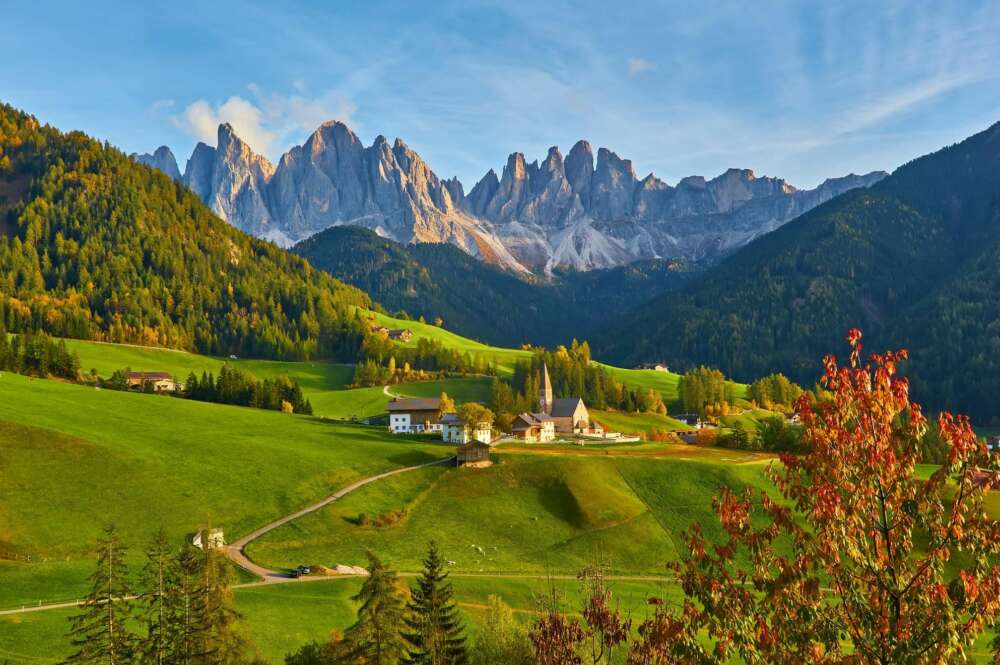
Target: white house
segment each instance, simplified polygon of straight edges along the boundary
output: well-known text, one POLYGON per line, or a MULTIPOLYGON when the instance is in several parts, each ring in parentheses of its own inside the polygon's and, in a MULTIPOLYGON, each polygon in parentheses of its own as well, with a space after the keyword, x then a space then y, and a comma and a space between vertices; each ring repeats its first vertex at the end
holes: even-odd
POLYGON ((192 544, 200 549, 217 549, 223 547, 225 543, 224 533, 222 529, 209 529, 199 530, 192 540, 192 544))
POLYGON ((407 434, 427 432, 442 432, 442 425, 438 416, 438 412, 440 408, 440 399, 434 398, 419 399, 395 398, 388 402, 389 420, 389 430, 395 434, 407 434))
POLYGON ((478 423, 474 429, 462 423, 454 412, 446 415, 441 419, 442 431, 442 440, 446 442, 461 445, 467 444, 474 440, 487 444, 492 442, 492 428, 489 422, 478 423))

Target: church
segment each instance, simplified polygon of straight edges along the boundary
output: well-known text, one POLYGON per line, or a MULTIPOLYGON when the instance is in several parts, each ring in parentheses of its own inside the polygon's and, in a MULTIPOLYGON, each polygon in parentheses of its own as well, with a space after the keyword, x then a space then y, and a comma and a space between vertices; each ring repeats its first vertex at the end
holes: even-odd
POLYGON ((591 423, 588 411, 581 397, 554 398, 552 384, 547 366, 543 365, 539 396, 539 412, 520 414, 515 418, 512 429, 515 436, 530 442, 542 442, 554 440, 556 434, 603 434, 603 429, 599 426, 591 423))

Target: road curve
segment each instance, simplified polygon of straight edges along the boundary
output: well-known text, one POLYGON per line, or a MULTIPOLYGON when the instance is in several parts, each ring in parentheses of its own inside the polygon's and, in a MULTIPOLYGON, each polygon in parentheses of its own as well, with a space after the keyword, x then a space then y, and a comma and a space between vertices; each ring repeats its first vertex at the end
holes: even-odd
POLYGON ((246 570, 262 578, 265 583, 277 583, 294 581, 296 579, 285 573, 272 570, 259 565, 249 559, 245 552, 246 546, 267 533, 305 515, 320 509, 340 499, 350 493, 370 483, 395 475, 431 466, 454 462, 454 456, 444 459, 413 466, 396 469, 359 480, 341 489, 320 501, 268 524, 256 530, 225 547, 225 554, 235 563, 246 570))

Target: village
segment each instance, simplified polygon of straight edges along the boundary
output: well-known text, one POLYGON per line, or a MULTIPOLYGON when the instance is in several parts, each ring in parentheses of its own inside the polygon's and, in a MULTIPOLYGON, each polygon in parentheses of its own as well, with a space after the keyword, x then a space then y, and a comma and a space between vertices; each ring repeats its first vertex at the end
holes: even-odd
POLYGON ((579 397, 554 398, 553 389, 547 366, 543 365, 538 399, 539 411, 520 413, 515 417, 508 432, 496 431, 491 412, 476 403, 477 408, 460 409, 458 413, 443 409, 441 398, 391 398, 387 406, 389 414, 388 429, 394 434, 417 434, 438 433, 444 443, 456 445, 456 465, 461 466, 483 467, 490 465, 490 453, 494 446, 507 441, 528 444, 538 444, 567 441, 583 444, 590 442, 636 442, 639 438, 606 431, 599 423, 592 420, 583 399, 579 397))

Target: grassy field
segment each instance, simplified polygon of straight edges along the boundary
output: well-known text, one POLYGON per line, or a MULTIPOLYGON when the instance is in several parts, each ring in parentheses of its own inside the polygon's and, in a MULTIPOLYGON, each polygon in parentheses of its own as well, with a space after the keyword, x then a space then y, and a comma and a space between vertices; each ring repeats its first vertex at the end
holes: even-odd
POLYGON ((250 545, 249 552, 253 559, 274 567, 291 567, 301 564, 362 564, 366 548, 382 553, 406 571, 418 569, 428 539, 433 536, 454 563, 453 570, 469 572, 560 572, 572 574, 596 558, 607 559, 616 571, 626 573, 663 572, 665 564, 678 558, 677 537, 694 520, 711 522, 710 499, 722 484, 737 486, 765 484, 761 465, 729 466, 711 462, 642 456, 524 455, 511 452, 498 457, 502 462, 486 469, 429 468, 365 488, 324 509, 277 530, 250 545), (397 511, 405 516, 392 527, 360 526, 358 518, 362 513, 371 518, 397 511))
MULTIPOLYGON (((326 639, 331 629, 343 630, 354 621, 355 605, 350 599, 360 586, 358 578, 316 582, 236 589, 235 596, 237 609, 243 616, 243 629, 267 663, 280 664, 286 654, 311 641, 326 639)), ((562 607, 573 612, 580 606, 580 584, 575 580, 548 580, 543 578, 501 579, 454 577, 452 581, 458 603, 470 636, 474 636, 484 614, 483 609, 491 594, 499 595, 514 608, 518 619, 527 625, 534 618, 537 605, 536 598, 555 591, 562 607)), ((53 665, 70 653, 64 636, 74 610, 54 610, 45 612, 0 617, 0 663, 6 658, 19 665, 53 665)), ((610 585, 617 600, 639 620, 646 616, 645 598, 654 595, 676 601, 679 597, 678 587, 667 583, 627 581, 613 581, 610 585)))
POLYGON ((439 397, 442 392, 446 392, 449 397, 459 402, 477 401, 484 402, 489 400, 491 379, 487 378, 451 378, 442 380, 401 384, 390 386, 390 392, 407 397, 439 397))
POLYGON ((626 434, 648 434, 654 431, 672 431, 687 430, 692 429, 682 422, 668 416, 652 413, 627 413, 591 410, 591 417, 601 423, 609 431, 615 431, 626 434))
POLYGON ((93 541, 106 523, 115 522, 127 542, 140 546, 162 525, 177 540, 205 524, 223 527, 230 539, 320 498, 359 477, 448 455, 447 448, 392 436, 378 428, 335 424, 312 418, 156 396, 107 391, 4 373, 0 378, 0 529, 0 574, 0 605, 73 598, 81 589, 93 541))
POLYGON ((415 347, 418 339, 423 338, 439 341, 447 347, 463 352, 467 352, 476 357, 480 357, 496 365, 500 372, 510 374, 517 360, 531 358, 531 352, 526 350, 495 347, 460 336, 443 328, 417 321, 397 319, 384 314, 371 312, 373 323, 391 328, 408 328, 414 333, 414 337, 409 343, 401 343, 402 346, 415 347))

